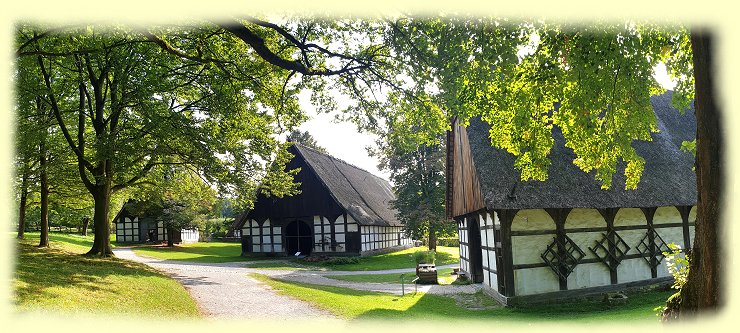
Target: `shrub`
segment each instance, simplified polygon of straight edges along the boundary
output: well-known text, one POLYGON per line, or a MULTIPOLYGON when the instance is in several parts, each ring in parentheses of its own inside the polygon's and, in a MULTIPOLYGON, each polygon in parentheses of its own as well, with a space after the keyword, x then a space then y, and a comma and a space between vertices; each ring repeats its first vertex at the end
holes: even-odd
POLYGON ((437 245, 441 246, 452 247, 459 247, 459 239, 455 237, 446 237, 444 238, 439 238, 437 241, 437 245))
POLYGON ((431 250, 433 251, 418 251, 414 252, 413 256, 416 263, 417 264, 423 264, 421 263, 429 264, 433 264, 435 263, 436 255, 435 251, 431 250))
POLYGON ((690 259, 689 255, 683 252, 680 246, 673 243, 667 244, 670 249, 670 252, 663 252, 666 261, 666 265, 669 272, 674 278, 673 289, 677 289, 677 292, 670 296, 666 302, 666 305, 655 308, 656 311, 658 311, 657 316, 661 317, 662 321, 668 321, 672 319, 676 319, 678 315, 680 303, 680 297, 681 289, 686 282, 689 273, 690 259))
POLYGON ((342 265, 355 264, 359 263, 359 258, 355 257, 333 257, 325 261, 326 264, 333 265, 342 265))

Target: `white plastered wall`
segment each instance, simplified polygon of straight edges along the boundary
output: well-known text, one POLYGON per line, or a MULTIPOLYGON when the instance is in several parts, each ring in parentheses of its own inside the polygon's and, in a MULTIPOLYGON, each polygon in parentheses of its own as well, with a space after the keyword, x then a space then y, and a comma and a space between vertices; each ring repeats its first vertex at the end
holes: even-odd
POLYGON ((461 222, 458 225, 458 234, 460 245, 460 269, 465 272, 470 273, 469 261, 467 260, 468 256, 467 235, 467 219, 463 218, 461 222), (462 229, 465 228, 465 230, 462 229))
MULTIPOLYGON (((648 279, 652 277, 650 267, 644 258, 636 258, 623 260, 617 268, 617 277, 618 283, 623 283, 648 279)), ((647 226, 647 221, 642 211, 638 208, 621 208, 614 217, 614 227, 625 226, 647 226)), ((637 246, 645 235, 648 229, 637 229, 635 230, 623 230, 617 232, 630 248, 627 254, 638 254, 637 246)))
POLYGON ((270 220, 266 219, 261 226, 254 220, 248 220, 245 224, 241 234, 246 237, 250 237, 252 242, 252 252, 256 253, 269 252, 273 252, 278 253, 283 251, 281 240, 282 239, 281 232, 281 227, 272 225, 270 220))
MULTIPOLYGON (((661 227, 660 224, 669 224, 682 223, 682 219, 678 210, 674 207, 659 207, 656 211, 653 220, 654 227, 657 233, 665 242, 667 244, 673 243, 682 247, 682 249, 685 248, 683 237, 683 230, 682 226, 674 227, 661 227)), ((668 272, 665 259, 661 257, 660 265, 657 266, 657 277, 671 276, 669 272, 668 272)))
POLYGON ((139 235, 139 222, 138 217, 133 217, 133 219, 129 217, 122 217, 116 224, 116 242, 137 242, 140 240, 139 235))
MULTIPOLYGON (((519 210, 512 220, 512 231, 547 230, 552 230, 552 234, 542 235, 512 236, 512 260, 514 265, 523 264, 538 264, 543 262, 540 255, 544 252, 555 236, 555 223, 547 212, 542 209, 519 210)), ((515 295, 528 295, 555 291, 559 291, 559 281, 556 274, 548 267, 539 267, 535 268, 514 269, 514 277, 515 295)))
MULTIPOLYGON (((567 282, 569 290, 591 287, 609 285, 611 281, 610 273, 608 267, 599 261, 598 263, 585 263, 577 265, 568 277, 567 282)), ((565 229, 589 228, 598 227, 606 227, 606 222, 597 209, 591 209, 575 208, 570 211, 565 221, 565 229)), ((577 232, 575 233, 567 233, 567 236, 583 251, 585 255, 584 259, 597 259, 597 257, 589 248, 594 246, 595 242, 601 240, 605 232, 577 232)))
POLYGON ((491 271, 497 271, 496 259, 495 246, 494 235, 495 225, 500 223, 495 213, 492 215, 487 212, 479 216, 481 235, 481 244, 489 249, 482 249, 482 255, 483 275, 484 279, 483 283, 491 288, 491 289, 498 290, 497 274, 491 271))
POLYGON ((410 245, 412 241, 411 239, 405 236, 402 227, 398 226, 360 226, 362 244, 360 249, 363 251, 373 251, 403 245, 410 245))

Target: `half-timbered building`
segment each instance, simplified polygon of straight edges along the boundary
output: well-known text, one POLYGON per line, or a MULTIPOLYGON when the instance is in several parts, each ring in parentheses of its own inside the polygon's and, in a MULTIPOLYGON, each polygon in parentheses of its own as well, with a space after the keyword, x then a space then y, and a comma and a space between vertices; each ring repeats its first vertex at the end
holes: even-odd
POLYGON ((645 160, 645 168, 636 190, 627 190, 617 184, 624 184, 623 165, 619 169, 609 190, 602 190, 592 173, 585 173, 572 163, 575 156, 571 149, 565 147, 563 135, 557 126, 553 127, 554 145, 549 155, 551 162, 547 181, 520 181, 520 173, 514 169, 514 156, 503 150, 492 147, 489 138, 490 125, 473 118, 467 128, 455 122, 447 138, 447 214, 458 223, 460 245, 461 267, 474 281, 482 283, 486 292, 504 304, 571 297, 667 282, 672 279, 664 264, 662 252, 668 250, 667 244, 674 243, 685 249, 690 248, 694 233, 697 196, 692 154, 679 150, 682 142, 694 139, 696 126, 693 110, 681 114, 671 106, 671 92, 650 98, 660 132, 652 134, 652 141, 634 141, 633 146, 645 160))
POLYGON ((278 198, 259 194, 252 209, 238 217, 235 228, 241 231, 242 253, 264 253, 281 255, 310 254, 363 255, 410 246, 411 241, 403 232, 402 225, 396 217, 396 211, 389 205, 396 197, 387 181, 353 165, 331 156, 295 143, 289 148, 294 157, 285 167, 290 170, 300 168, 294 181, 300 184, 300 194, 278 198))
MULTIPOLYGON (((133 214, 124 206, 117 214, 114 219, 116 238, 116 242, 121 243, 130 243, 163 242, 169 239, 167 227, 163 221, 152 216, 147 216, 144 214, 133 214)), ((175 230, 171 233, 173 236, 173 243, 189 243, 198 242, 199 238, 199 232, 197 228, 184 228, 175 230)))

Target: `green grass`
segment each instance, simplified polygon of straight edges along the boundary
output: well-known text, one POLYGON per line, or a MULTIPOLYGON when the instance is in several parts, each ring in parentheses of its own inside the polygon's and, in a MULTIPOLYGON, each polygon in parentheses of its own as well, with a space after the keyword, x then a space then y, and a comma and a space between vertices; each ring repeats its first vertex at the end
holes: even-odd
POLYGON ((205 263, 216 263, 273 259, 273 258, 262 256, 253 256, 241 257, 241 244, 232 242, 197 242, 199 243, 181 244, 169 248, 165 246, 137 246, 132 249, 138 255, 160 259, 186 261, 205 263))
MULTIPOLYGON (((326 275, 325 277, 336 280, 355 282, 393 283, 400 283, 400 273, 394 273, 392 274, 364 274, 342 275, 326 275)), ((457 277, 450 275, 452 268, 445 268, 438 270, 438 283, 443 284, 450 284, 457 277)), ((415 273, 413 272, 404 273, 405 283, 410 283, 415 277, 415 273)))
POLYGON ((338 287, 303 284, 278 280, 257 274, 250 275, 266 283, 281 293, 301 300, 328 311, 342 318, 355 320, 368 319, 410 319, 450 321, 475 319, 488 322, 497 321, 530 323, 573 322, 579 323, 594 322, 645 323, 658 322, 653 309, 662 304, 671 293, 670 291, 655 291, 629 295, 630 301, 626 305, 609 306, 599 301, 584 301, 513 308, 499 306, 489 297, 481 293, 470 295, 460 295, 456 298, 421 293, 402 296, 376 292, 360 291, 338 287))
POLYGON ((174 280, 145 265, 116 258, 89 258, 81 255, 92 245, 92 236, 84 236, 51 234, 49 248, 37 248, 38 235, 28 234, 25 240, 18 242, 18 258, 13 280, 14 293, 12 301, 17 311, 51 311, 69 313, 81 313, 130 314, 151 317, 180 318, 200 316, 197 305, 184 288, 174 280))
MULTIPOLYGON (((358 258, 358 262, 353 264, 348 264, 334 265, 321 262, 307 262, 302 260, 290 259, 277 264, 264 265, 265 263, 260 263, 250 264, 249 267, 254 268, 267 268, 280 269, 303 268, 312 267, 330 270, 355 271, 370 271, 391 269, 414 268, 415 264, 413 257, 414 252, 427 249, 424 247, 415 247, 399 251, 383 254, 358 258)), ((455 247, 445 247, 437 246, 436 266, 440 266, 459 262, 459 249, 455 247)))
MULTIPOLYGON (((78 234, 50 232, 49 237, 50 246, 58 249, 76 253, 84 253, 90 250, 93 244, 93 236, 90 232, 87 237, 78 234)), ((40 232, 28 232, 24 234, 24 243, 34 245, 38 245, 40 238, 40 232)), ((115 240, 115 234, 111 234, 111 247, 115 248, 117 246, 113 243, 115 240)))

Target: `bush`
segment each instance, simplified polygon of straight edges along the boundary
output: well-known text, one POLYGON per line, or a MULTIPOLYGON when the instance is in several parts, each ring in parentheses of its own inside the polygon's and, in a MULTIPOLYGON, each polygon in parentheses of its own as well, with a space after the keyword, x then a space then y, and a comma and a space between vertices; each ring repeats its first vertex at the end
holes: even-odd
POLYGON ((326 264, 331 265, 342 265, 355 264, 359 263, 359 258, 355 257, 333 257, 325 261, 326 264))
POLYGON ((689 272, 690 258, 688 254, 683 252, 680 246, 673 243, 667 244, 670 249, 670 252, 663 252, 669 273, 673 275, 674 281, 672 288, 679 290, 667 299, 665 306, 656 307, 655 310, 659 313, 655 314, 660 317, 663 322, 677 319, 679 313, 681 288, 683 287, 686 282, 689 272))
POLYGON ((439 238, 437 241, 437 246, 455 247, 459 247, 459 239, 455 237, 447 237, 443 238, 439 238))
POLYGON ((436 252, 432 250, 433 251, 418 251, 414 252, 413 256, 416 263, 417 264, 434 264, 435 262, 436 256, 436 252))

